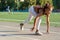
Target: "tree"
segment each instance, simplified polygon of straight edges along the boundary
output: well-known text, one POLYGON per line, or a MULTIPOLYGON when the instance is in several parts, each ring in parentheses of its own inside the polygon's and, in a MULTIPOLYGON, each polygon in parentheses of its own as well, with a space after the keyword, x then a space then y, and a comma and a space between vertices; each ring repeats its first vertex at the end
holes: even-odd
POLYGON ((5 11, 7 6, 10 6, 10 9, 14 8, 16 6, 15 1, 16 0, 0 0, 0 9, 1 11, 5 11))
POLYGON ((7 6, 10 6, 10 9, 17 7, 16 6, 15 0, 7 0, 7 6))
POLYGON ((60 9, 60 0, 57 1, 57 0, 56 1, 57 10, 58 9, 60 9))
POLYGON ((53 1, 51 0, 40 0, 40 2, 42 6, 48 1, 53 5, 53 1))
POLYGON ((32 5, 36 5, 36 0, 30 0, 29 4, 30 2, 30 7, 32 5))
POLYGON ((3 9, 1 8, 2 6, 1 0, 0 1, 0 11, 3 9))
POLYGON ((4 10, 6 6, 5 0, 0 0, 0 10, 3 11, 4 11, 4 10))

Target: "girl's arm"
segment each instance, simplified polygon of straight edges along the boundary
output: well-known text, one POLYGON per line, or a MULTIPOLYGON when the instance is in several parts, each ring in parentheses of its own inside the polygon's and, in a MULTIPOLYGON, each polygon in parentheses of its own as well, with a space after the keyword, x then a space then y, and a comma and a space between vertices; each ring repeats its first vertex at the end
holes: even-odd
POLYGON ((48 15, 46 15, 46 19, 47 27, 47 33, 49 33, 50 29, 50 22, 49 18, 50 14, 48 15))

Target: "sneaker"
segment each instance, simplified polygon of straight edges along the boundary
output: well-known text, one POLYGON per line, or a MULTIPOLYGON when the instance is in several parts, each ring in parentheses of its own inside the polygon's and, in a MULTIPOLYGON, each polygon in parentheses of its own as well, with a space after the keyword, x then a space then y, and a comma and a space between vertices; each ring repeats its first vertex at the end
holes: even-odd
POLYGON ((42 35, 44 34, 39 31, 36 31, 35 34, 38 35, 42 35))
POLYGON ((36 35, 43 35, 43 33, 39 32, 35 32, 36 35))
POLYGON ((23 30, 23 25, 25 24, 21 23, 20 24, 20 29, 23 30))

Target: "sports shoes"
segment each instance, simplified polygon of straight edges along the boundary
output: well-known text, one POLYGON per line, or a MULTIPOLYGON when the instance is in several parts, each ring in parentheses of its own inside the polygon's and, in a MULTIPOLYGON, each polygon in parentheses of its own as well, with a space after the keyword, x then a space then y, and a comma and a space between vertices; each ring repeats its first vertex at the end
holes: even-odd
POLYGON ((23 30, 23 25, 25 24, 21 23, 20 24, 20 29, 23 30))
POLYGON ((39 31, 37 29, 35 33, 37 35, 42 35, 44 34, 39 31))

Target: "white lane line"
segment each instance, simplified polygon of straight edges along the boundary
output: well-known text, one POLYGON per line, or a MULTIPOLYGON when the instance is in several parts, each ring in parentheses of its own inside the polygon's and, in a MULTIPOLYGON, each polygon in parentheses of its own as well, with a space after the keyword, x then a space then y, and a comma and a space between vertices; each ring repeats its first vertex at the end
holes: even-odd
MULTIPOLYGON (((26 37, 22 36, 20 36, 18 37, 23 38, 33 40, 41 40, 39 39, 28 37, 24 36, 26 37)), ((8 36, 10 35, 7 33, 0 33, 0 36, 8 36)), ((8 28, 11 28, 11 26, 0 25, 1 26, 8 28)), ((12 35, 14 34, 9 34, 11 35, 12 35)), ((14 28, 13 26, 12 28, 14 28)))
POLYGON ((60 35, 60 32, 50 32, 53 33, 60 35))
MULTIPOLYGON (((14 29, 17 29, 17 26, 16 28, 11 26, 1 25, 0 26, 3 27, 14 29)), ((28 31, 26 30, 30 31, 32 29, 27 28, 29 29, 26 28, 23 30, 28 31)), ((51 33, 53 33, 60 34, 60 32, 55 32, 51 31, 51 33)), ((20 30, 20 29, 19 28, 19 30, 20 30)))
MULTIPOLYGON (((49 23, 56 24, 60 24, 60 22, 51 22, 49 23)), ((41 23, 45 23, 47 22, 43 22, 41 23)))
MULTIPOLYGON (((12 26, 0 25, 1 27, 12 28, 14 29, 15 27, 12 26)), ((16 28, 17 28, 17 27, 16 26, 16 28)))
MULTIPOLYGON (((41 40, 39 39, 34 38, 23 36, 19 36, 20 38, 24 38, 34 40, 41 40)), ((60 33, 58 32, 50 32, 53 33, 60 35, 60 33)), ((1 36, 1 34, 4 35, 10 35, 6 33, 0 33, 1 36)), ((9 27, 8 25, 7 27, 9 27)), ((11 35, 12 35, 12 34, 11 33, 11 35)))
POLYGON ((0 27, 10 29, 17 30, 17 31, 21 29, 18 27, 9 26, 5 25, 0 25, 0 27))
POLYGON ((28 39, 31 40, 40 40, 42 39, 33 38, 28 36, 24 36, 20 35, 21 36, 11 34, 5 33, 0 33, 0 36, 9 36, 7 37, 11 36, 10 37, 12 36, 22 38, 26 40, 28 39))
POLYGON ((26 37, 23 36, 20 36, 20 37, 32 40, 42 40, 40 39, 28 37, 24 36, 26 37))

